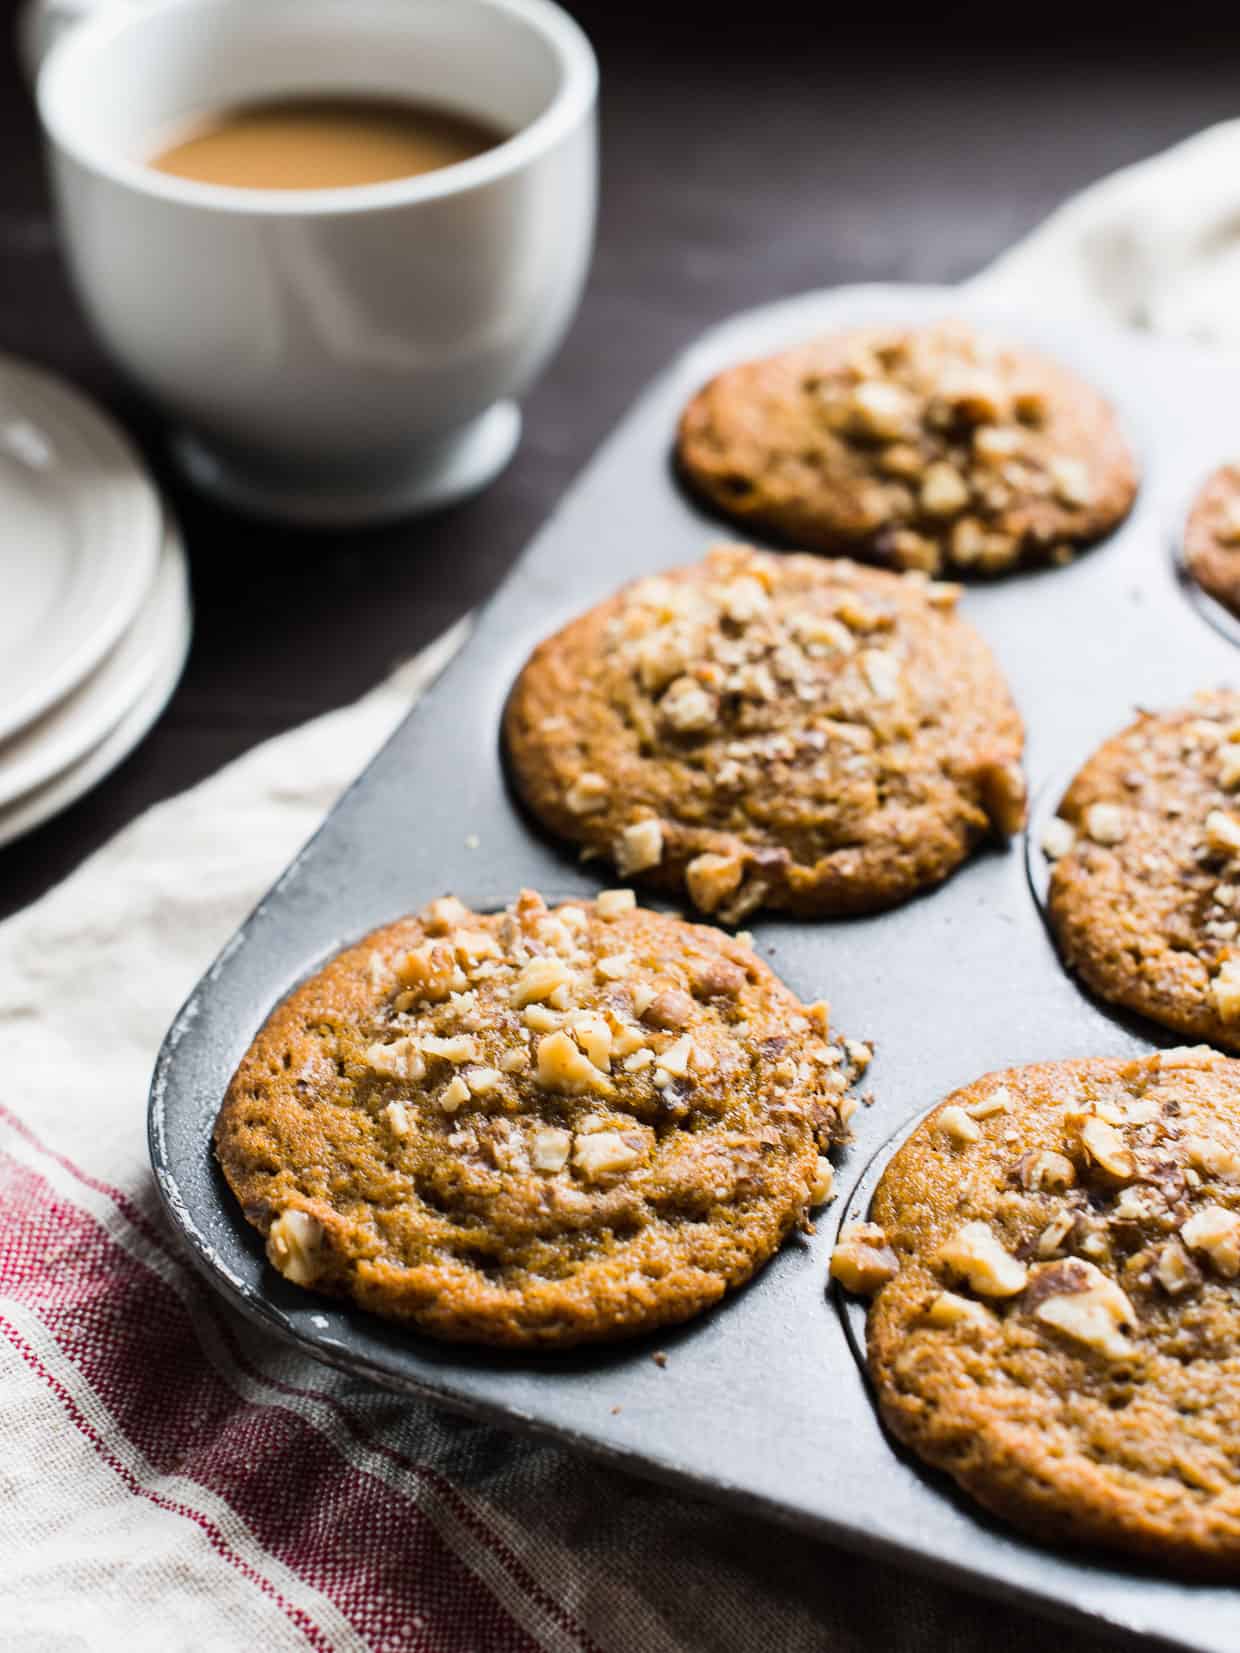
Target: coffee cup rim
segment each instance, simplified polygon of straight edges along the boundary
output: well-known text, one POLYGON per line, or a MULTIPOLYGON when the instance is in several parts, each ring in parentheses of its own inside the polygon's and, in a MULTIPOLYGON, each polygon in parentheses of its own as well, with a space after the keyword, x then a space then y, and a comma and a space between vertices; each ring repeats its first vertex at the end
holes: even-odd
MULTIPOLYGON (((82 20, 53 45, 39 70, 34 91, 41 125, 48 139, 85 169, 144 195, 207 211, 292 218, 389 210, 464 194, 516 173, 576 128, 595 106, 599 67, 589 40, 576 21, 553 0, 458 0, 484 11, 505 13, 538 31, 557 56, 561 81, 547 107, 532 121, 482 154, 431 172, 380 183, 318 189, 281 190, 234 187, 179 178, 82 140, 59 96, 59 84, 71 72, 74 59, 101 47, 120 33, 170 11, 217 8, 235 4, 237 0, 148 0, 140 6, 102 4, 99 13, 82 20)), ((302 0, 308 12, 315 0, 302 0)))

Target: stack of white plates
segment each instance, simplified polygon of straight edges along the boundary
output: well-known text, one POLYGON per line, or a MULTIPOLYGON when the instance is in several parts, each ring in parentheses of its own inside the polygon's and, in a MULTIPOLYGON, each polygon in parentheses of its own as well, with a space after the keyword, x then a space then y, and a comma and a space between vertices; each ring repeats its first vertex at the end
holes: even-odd
POLYGON ((8 842, 65 808, 105 776, 138 744, 165 706, 183 670, 192 632, 186 558, 179 536, 136 452, 109 419, 65 384, 24 363, 0 357, 0 844, 8 842))

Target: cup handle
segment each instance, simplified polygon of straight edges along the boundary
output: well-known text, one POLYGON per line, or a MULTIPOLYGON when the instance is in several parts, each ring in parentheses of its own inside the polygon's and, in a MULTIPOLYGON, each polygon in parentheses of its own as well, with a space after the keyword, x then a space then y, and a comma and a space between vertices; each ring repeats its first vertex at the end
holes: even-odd
POLYGON ((18 14, 16 29, 18 54, 28 82, 33 83, 44 59, 59 38, 77 23, 105 6, 130 9, 136 0, 25 0, 18 14))

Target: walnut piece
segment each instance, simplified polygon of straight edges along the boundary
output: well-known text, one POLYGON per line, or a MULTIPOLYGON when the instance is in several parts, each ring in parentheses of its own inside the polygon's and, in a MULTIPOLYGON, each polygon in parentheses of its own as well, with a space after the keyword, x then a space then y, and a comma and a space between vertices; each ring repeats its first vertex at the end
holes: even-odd
POLYGON ((1184 1139, 1183 1148, 1189 1164, 1209 1178, 1230 1183, 1240 1182, 1240 1156, 1234 1148, 1210 1138, 1199 1135, 1190 1135, 1184 1139))
POLYGON ((537 1080, 544 1089, 572 1095, 591 1093, 606 1095, 613 1094, 613 1087, 607 1077, 578 1047, 566 1032, 558 1031, 540 1038, 537 1049, 537 1080))
POLYGON ((1063 858, 1074 848, 1077 833, 1071 823, 1057 816, 1047 822, 1041 837, 1041 846, 1043 853, 1048 860, 1057 860, 1063 858))
POLYGON ((409 1036, 404 1036, 388 1044, 377 1042, 369 1046, 365 1053, 365 1059, 370 1068, 382 1077, 415 1082, 423 1078, 426 1071, 425 1061, 417 1042, 409 1036))
POLYGON ((621 833, 613 846, 613 855, 619 872, 624 876, 647 870, 659 864, 663 856, 664 836, 661 822, 654 817, 631 824, 621 833))
POLYGON ((575 815, 585 815, 598 812, 606 808, 608 799, 608 788, 606 780, 599 774, 592 772, 583 772, 564 796, 565 805, 575 815))
POLYGON ((1003 1247, 988 1224, 980 1220, 967 1223, 938 1248, 933 1261, 962 1277, 980 1295, 999 1297, 1015 1296, 1024 1288, 1027 1278, 1026 1268, 1003 1247))
POLYGON ((572 1153, 573 1164, 590 1180, 632 1168, 644 1157, 640 1150, 627 1142, 617 1130, 602 1130, 578 1137, 572 1153))
POLYGON ((1006 1086, 996 1086, 993 1090, 969 1105, 965 1111, 974 1120, 984 1119, 1007 1110, 1011 1103, 1011 1094, 1006 1086))
POLYGON ((1159 1253, 1155 1273, 1158 1282, 1169 1295, 1176 1296, 1201 1284, 1202 1277, 1199 1270, 1179 1241, 1173 1239, 1163 1246, 1159 1253))
POLYGON ((1233 1279, 1240 1275, 1240 1215, 1213 1203, 1196 1212, 1180 1227, 1180 1238, 1189 1249, 1204 1254, 1215 1271, 1224 1278, 1233 1279))
POLYGON ((887 1242, 885 1230, 873 1223, 854 1222, 843 1225, 831 1259, 829 1275, 848 1291, 862 1295, 871 1295, 899 1272, 899 1260, 887 1242))
POLYGON ((826 1155, 818 1155, 814 1175, 809 1188, 809 1198, 811 1205, 818 1206, 826 1203, 833 1197, 834 1183, 834 1168, 826 1155))
POLYGON ((926 1318, 929 1324, 943 1328, 953 1328, 963 1325, 985 1327, 994 1324, 991 1313, 984 1304, 949 1291, 942 1291, 932 1300, 926 1312, 926 1318))
POLYGON ((392 1101, 386 1105, 382 1112, 384 1118, 393 1135, 400 1137, 407 1135, 410 1127, 409 1115, 404 1104, 399 1101, 392 1101))
POLYGON ((1081 1142, 1088 1159, 1109 1178, 1119 1182, 1129 1182, 1136 1175, 1137 1165, 1135 1157, 1126 1144, 1120 1131, 1106 1120, 1095 1116, 1085 1118, 1080 1129, 1081 1142))
POLYGON ((541 1127, 534 1132, 531 1147, 531 1164, 535 1170, 550 1173, 558 1172, 567 1163, 572 1144, 572 1134, 566 1129, 555 1127, 541 1127))
POLYGON ((1213 853, 1230 857, 1240 851, 1240 819, 1233 813, 1220 809, 1214 809, 1207 814, 1204 825, 1204 840, 1207 847, 1213 853))
POLYGON ((1100 845, 1113 846, 1121 842, 1127 834, 1127 815, 1120 805, 1105 803, 1095 803, 1089 807, 1085 814, 1085 829, 1089 837, 1100 845))
POLYGON ((706 852, 690 861, 685 871, 686 883, 692 901, 703 912, 714 913, 739 889, 744 871, 740 856, 706 852))
POLYGON ((286 1278, 298 1285, 310 1285, 321 1272, 324 1231, 318 1219, 303 1210, 289 1209, 279 1215, 272 1224, 267 1236, 266 1253, 270 1262, 286 1278))
POLYGON ((532 1003, 547 1002, 561 987, 566 987, 572 982, 572 973, 564 961, 556 957, 544 955, 529 960, 521 969, 510 991, 510 1002, 514 1008, 520 1009, 532 1003))
POLYGON ((1136 1350, 1125 1333, 1135 1328, 1137 1316, 1124 1290, 1093 1264, 1077 1258, 1062 1262, 1035 1265, 1031 1273, 1031 1297, 1035 1298, 1033 1318, 1112 1360, 1129 1358, 1136 1350))
POLYGON ((1061 1192, 1074 1185, 1076 1180, 1076 1172, 1071 1160, 1062 1154, 1047 1149, 1025 1154, 1018 1163, 1017 1172, 1022 1187, 1034 1193, 1046 1191, 1061 1192))
POLYGON ((980 1139, 982 1132, 980 1127, 961 1105, 952 1104, 942 1109, 937 1118, 937 1126, 953 1143, 962 1146, 975 1142, 980 1139))
POLYGON ((605 921, 610 921, 620 917, 623 913, 633 910, 636 905, 636 899, 633 891, 626 889, 614 889, 601 892, 596 898, 595 905, 599 918, 605 921))

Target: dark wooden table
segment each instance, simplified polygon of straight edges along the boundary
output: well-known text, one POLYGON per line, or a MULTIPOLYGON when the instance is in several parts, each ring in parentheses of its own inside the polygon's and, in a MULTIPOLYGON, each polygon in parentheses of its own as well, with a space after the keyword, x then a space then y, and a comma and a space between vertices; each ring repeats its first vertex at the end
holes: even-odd
MULTIPOLYGON (((261 526, 208 507, 167 478, 191 551, 197 634, 186 676, 161 723, 116 774, 57 820, 0 853, 0 915, 24 906, 150 803, 192 784, 255 743, 355 697, 494 588, 559 495, 647 379, 706 325, 742 307, 814 286, 869 279, 950 281, 970 274, 1091 178, 1240 111, 1236 72, 1240 19, 1191 7, 1144 21, 1134 6, 1117 21, 1039 8, 1020 34, 997 5, 870 8, 874 16, 841 20, 834 6, 768 0, 743 21, 721 6, 585 0, 575 8, 594 38, 603 69, 603 202, 597 256, 583 309, 562 352, 527 404, 525 441, 509 472, 483 497, 452 511, 383 531, 314 537, 261 526)), ((63 276, 48 208, 32 110, 7 47, 0 71, 0 348, 60 369, 114 409, 163 473, 159 428, 129 399, 87 335, 63 276)))

